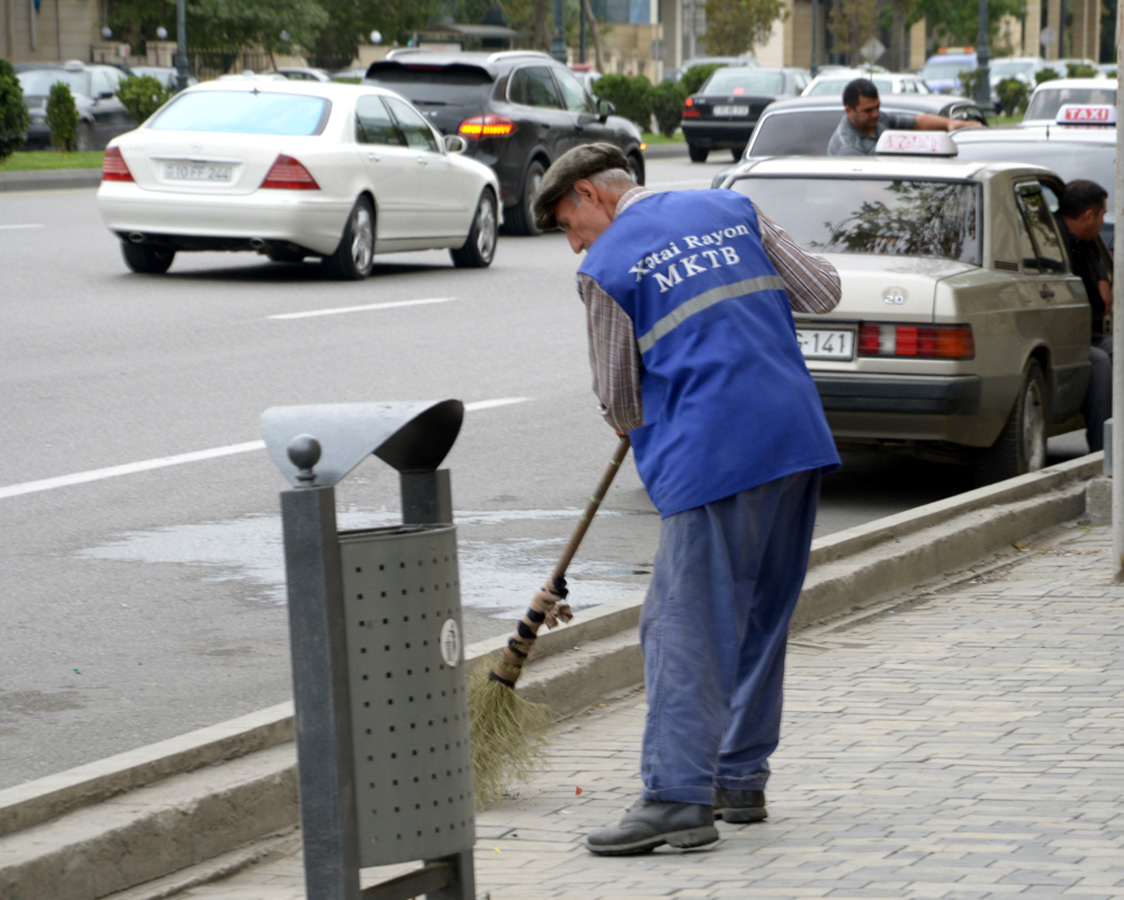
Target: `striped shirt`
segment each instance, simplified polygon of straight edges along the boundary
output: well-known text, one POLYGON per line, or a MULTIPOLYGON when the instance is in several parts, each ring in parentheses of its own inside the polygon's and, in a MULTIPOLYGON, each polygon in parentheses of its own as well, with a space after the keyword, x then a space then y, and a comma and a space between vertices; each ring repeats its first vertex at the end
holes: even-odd
MULTIPOLYGON (((586 306, 590 361, 593 374, 593 389, 600 402, 600 412, 617 432, 625 434, 643 424, 641 389, 642 362, 632 321, 624 311, 591 277, 579 273, 577 280, 579 294, 586 306)), ((765 252, 784 281, 790 304, 795 311, 806 313, 826 313, 838 304, 841 293, 840 278, 831 263, 796 242, 777 224, 755 207, 765 252)), ((643 186, 625 192, 616 206, 616 215, 654 193, 643 186)))

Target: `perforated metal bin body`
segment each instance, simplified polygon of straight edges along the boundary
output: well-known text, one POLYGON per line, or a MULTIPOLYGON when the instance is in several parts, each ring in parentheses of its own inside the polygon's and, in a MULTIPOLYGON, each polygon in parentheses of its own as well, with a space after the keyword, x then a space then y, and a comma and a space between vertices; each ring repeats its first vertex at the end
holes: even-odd
POLYGON ((472 848, 475 839, 473 789, 455 526, 449 525, 410 525, 339 533, 355 766, 355 799, 360 867, 445 856, 472 848))

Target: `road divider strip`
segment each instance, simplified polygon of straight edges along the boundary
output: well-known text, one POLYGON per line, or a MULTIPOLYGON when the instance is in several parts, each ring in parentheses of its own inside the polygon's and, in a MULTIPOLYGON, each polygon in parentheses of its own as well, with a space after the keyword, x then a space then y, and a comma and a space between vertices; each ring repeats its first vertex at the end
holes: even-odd
MULTIPOLYGON (((51 478, 0 487, 0 499, 3 499, 150 471, 168 467, 208 460, 265 449, 265 442, 258 440, 113 466, 51 478)), ((465 404, 465 411, 471 412, 484 410, 527 402, 533 398, 526 397, 509 397, 474 402, 465 404)))
POLYGON ((443 298, 432 298, 391 302, 343 307, 273 315, 266 317, 272 320, 289 320, 361 312, 375 311, 386 309, 453 302, 461 299, 454 297, 447 297, 443 298))

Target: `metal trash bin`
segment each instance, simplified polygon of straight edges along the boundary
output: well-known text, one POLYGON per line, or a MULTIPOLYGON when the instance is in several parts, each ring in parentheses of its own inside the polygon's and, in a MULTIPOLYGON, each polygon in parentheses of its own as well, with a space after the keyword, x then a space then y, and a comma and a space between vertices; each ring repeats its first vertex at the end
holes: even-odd
POLYGON ((294 703, 307 895, 310 900, 364 900, 385 897, 473 898, 474 801, 456 541, 448 470, 437 470, 458 434, 464 409, 458 400, 431 403, 344 404, 271 408, 262 415, 262 429, 268 452, 295 489, 281 492, 293 665, 294 703), (342 531, 336 528, 334 486, 372 452, 399 470, 404 522, 398 526, 342 531), (422 859, 426 865, 410 874, 360 891, 358 869, 422 859))

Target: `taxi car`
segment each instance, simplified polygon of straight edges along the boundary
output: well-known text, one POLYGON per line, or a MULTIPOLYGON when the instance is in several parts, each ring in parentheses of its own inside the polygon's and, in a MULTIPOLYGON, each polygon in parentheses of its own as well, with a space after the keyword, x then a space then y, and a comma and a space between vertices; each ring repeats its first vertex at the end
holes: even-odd
POLYGON ((375 253, 448 248, 457 267, 487 267, 493 259, 500 216, 498 179, 489 167, 463 156, 465 141, 458 137, 443 138, 414 106, 392 91, 372 86, 256 78, 205 82, 181 92, 135 130, 113 140, 106 151, 97 202, 104 222, 120 239, 125 262, 135 273, 166 273, 178 251, 253 251, 279 262, 298 262, 307 257, 320 257, 329 277, 358 280, 370 274, 375 253))
POLYGON ((1089 375, 1090 309, 1081 280, 1073 274, 1049 203, 1063 185, 1060 177, 1043 167, 1010 163, 965 162, 933 156, 954 152, 947 133, 888 131, 878 147, 926 155, 756 160, 745 162, 728 173, 722 186, 747 195, 795 239, 828 258, 841 274, 842 300, 828 315, 795 318, 799 341, 840 449, 880 447, 973 466, 979 484, 1038 470, 1045 464, 1047 436, 1079 427, 1081 405, 1089 375))
POLYGON ((958 150, 958 158, 987 161, 1005 160, 1042 165, 1053 170, 1066 181, 1080 178, 1095 181, 1108 192, 1107 209, 1101 236, 1106 246, 1112 248, 1114 239, 1117 136, 1116 132, 1117 110, 1114 105, 1087 105, 1067 104, 1059 107, 1054 123, 1034 126, 1015 126, 984 129, 961 129, 950 135, 958 150))
POLYGON ((1020 127, 1029 127, 1053 123, 1061 107, 1067 104, 1116 106, 1116 83, 1099 78, 1063 78, 1044 82, 1036 87, 1030 97, 1020 127))

